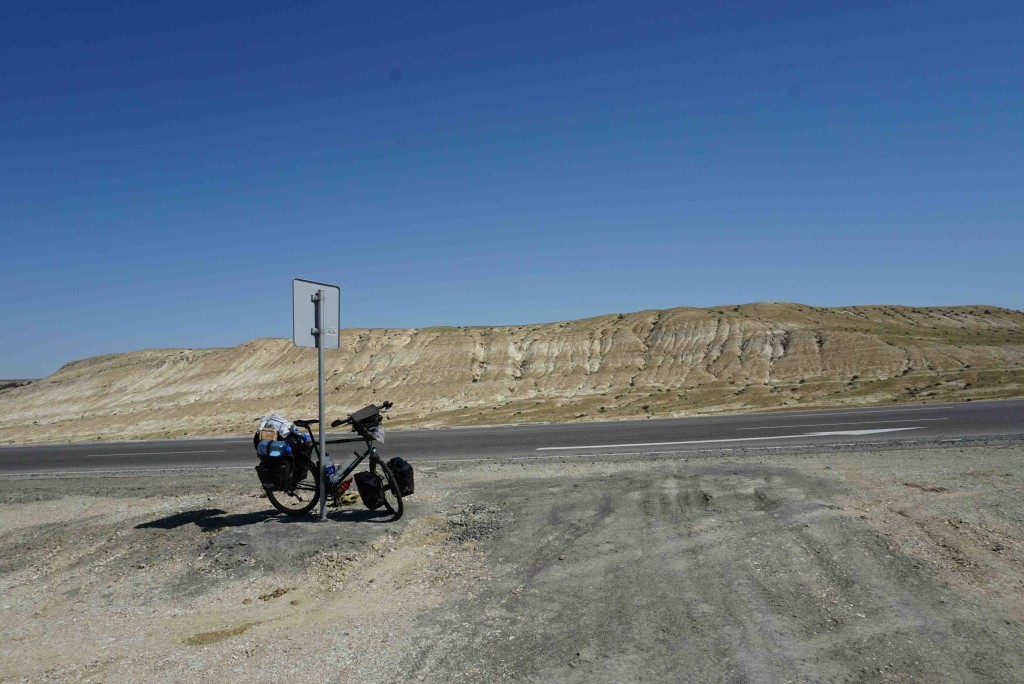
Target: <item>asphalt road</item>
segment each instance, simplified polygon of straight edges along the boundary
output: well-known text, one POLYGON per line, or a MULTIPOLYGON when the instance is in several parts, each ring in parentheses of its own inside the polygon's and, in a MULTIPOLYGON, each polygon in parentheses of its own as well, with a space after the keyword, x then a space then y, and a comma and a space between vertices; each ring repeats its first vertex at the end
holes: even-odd
MULTIPOLYGON (((401 456, 415 463, 424 461, 497 460, 565 458, 602 453, 615 454, 694 451, 753 446, 817 445, 996 436, 1024 433, 1024 400, 784 412, 652 420, 390 431, 381 449, 386 457, 401 456)), ((126 472, 142 470, 187 470, 253 467, 255 459, 251 438, 214 438, 185 440, 0 447, 0 476, 50 475, 96 472, 126 472)), ((356 445, 335 445, 330 452, 340 457, 356 445)))

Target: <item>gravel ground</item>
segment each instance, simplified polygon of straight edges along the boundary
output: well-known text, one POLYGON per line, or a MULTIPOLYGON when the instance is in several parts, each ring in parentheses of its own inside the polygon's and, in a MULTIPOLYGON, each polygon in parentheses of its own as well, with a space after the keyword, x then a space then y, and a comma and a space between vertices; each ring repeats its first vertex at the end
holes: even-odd
POLYGON ((392 524, 357 506, 334 511, 328 524, 279 517, 260 494, 253 475, 229 472, 187 476, 0 479, 0 681, 85 682, 274 682, 296 677, 309 681, 767 681, 1020 681, 1024 667, 1024 437, 986 441, 811 449, 740 449, 689 453, 422 467, 404 519, 392 524))

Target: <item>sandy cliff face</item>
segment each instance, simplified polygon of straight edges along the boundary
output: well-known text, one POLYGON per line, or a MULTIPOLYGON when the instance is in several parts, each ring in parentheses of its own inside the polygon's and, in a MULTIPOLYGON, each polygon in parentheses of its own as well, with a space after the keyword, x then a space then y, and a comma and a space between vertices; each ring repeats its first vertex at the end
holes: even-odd
MULTIPOLYGON (((888 306, 818 308, 786 303, 760 303, 748 305, 649 311, 548 324, 486 328, 352 329, 343 331, 340 350, 327 352, 327 397, 331 414, 341 415, 371 401, 389 399, 396 403, 394 426, 630 418, 769 408, 1024 396, 1024 313, 985 306, 915 308, 888 306)), ((251 430, 255 417, 275 410, 295 418, 316 413, 316 354, 293 346, 290 340, 260 339, 229 349, 149 350, 80 360, 35 383, 0 391, 0 442, 18 442, 238 434, 251 430)))

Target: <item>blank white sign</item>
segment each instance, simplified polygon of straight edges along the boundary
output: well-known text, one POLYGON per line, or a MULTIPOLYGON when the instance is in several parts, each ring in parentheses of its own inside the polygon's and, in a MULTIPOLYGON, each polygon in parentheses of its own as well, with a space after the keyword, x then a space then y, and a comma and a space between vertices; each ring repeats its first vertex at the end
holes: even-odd
POLYGON ((339 286, 300 279, 293 279, 293 338, 295 346, 306 347, 316 347, 316 336, 311 332, 316 326, 316 304, 311 297, 322 290, 324 295, 323 312, 323 325, 324 329, 323 342, 324 348, 339 349, 340 301, 340 290, 339 286))

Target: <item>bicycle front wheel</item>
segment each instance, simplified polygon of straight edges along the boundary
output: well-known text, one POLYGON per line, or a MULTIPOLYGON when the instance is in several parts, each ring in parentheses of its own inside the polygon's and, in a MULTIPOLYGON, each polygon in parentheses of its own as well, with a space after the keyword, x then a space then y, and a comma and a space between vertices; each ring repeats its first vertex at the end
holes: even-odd
POLYGON ((404 506, 400 489, 395 476, 390 469, 385 463, 381 462, 379 465, 381 471, 380 476, 382 480, 382 495, 384 506, 392 515, 391 521, 397 521, 403 514, 404 510, 404 506))

